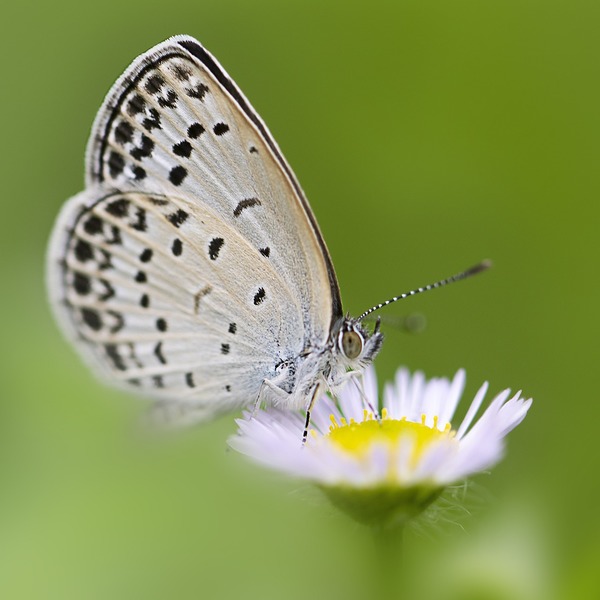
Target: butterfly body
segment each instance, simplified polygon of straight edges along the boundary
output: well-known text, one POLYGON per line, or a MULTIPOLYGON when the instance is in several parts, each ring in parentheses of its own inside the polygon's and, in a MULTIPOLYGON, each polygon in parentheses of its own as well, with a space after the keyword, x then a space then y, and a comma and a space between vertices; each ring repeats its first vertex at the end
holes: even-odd
POLYGON ((315 397, 321 387, 335 395, 343 385, 347 383, 349 377, 361 373, 377 354, 383 341, 383 335, 377 330, 371 334, 364 330, 353 318, 345 317, 334 324, 331 334, 326 344, 319 347, 308 347, 302 352, 278 364, 276 378, 266 381, 266 388, 273 392, 271 402, 276 405, 282 403, 293 409, 305 408, 311 403, 306 401, 315 397), (349 334, 356 336, 358 340, 358 348, 344 349, 343 344, 349 334))
POLYGON ((311 210, 298 183, 262 120, 217 61, 193 38, 177 35, 137 58, 111 89, 94 123, 86 156, 86 189, 64 205, 50 240, 48 271, 49 297, 60 325, 91 365, 111 382, 150 395, 200 420, 262 400, 293 408, 308 407, 320 385, 334 391, 344 384, 347 370, 361 370, 381 346, 381 333, 368 334, 357 322, 342 315, 340 294, 331 260, 311 210), (356 341, 360 350, 345 342, 356 341))

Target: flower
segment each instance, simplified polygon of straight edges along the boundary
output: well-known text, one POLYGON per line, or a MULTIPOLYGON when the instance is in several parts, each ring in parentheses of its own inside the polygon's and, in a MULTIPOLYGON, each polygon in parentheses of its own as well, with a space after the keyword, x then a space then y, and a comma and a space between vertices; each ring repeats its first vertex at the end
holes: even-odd
POLYGON ((293 476, 304 478, 318 485, 336 505, 359 521, 379 525, 403 522, 418 514, 440 495, 447 486, 493 466, 503 456, 505 436, 523 420, 531 404, 532 399, 522 399, 519 391, 509 400, 510 390, 505 390, 497 395, 475 423, 474 419, 487 393, 488 383, 484 383, 475 396, 464 418, 457 428, 452 427, 451 422, 464 388, 466 372, 459 370, 451 381, 444 378, 426 379, 422 372, 409 373, 404 367, 398 370, 394 383, 385 385, 382 407, 378 399, 375 370, 371 367, 364 372, 364 396, 356 380, 345 387, 336 402, 324 394, 317 401, 311 416, 311 425, 306 445, 301 444, 304 414, 273 407, 259 410, 254 416, 248 412, 238 421, 238 433, 228 441, 231 447, 266 466, 293 476))

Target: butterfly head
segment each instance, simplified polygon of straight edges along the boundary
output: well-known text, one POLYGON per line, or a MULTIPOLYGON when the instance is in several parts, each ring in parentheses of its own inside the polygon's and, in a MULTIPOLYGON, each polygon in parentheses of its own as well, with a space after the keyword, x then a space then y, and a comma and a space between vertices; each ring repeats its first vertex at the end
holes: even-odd
POLYGON ((372 361, 380 349, 383 342, 383 334, 379 331, 380 323, 379 318, 372 333, 362 326, 359 320, 347 316, 340 321, 335 338, 335 342, 338 354, 343 360, 349 368, 363 367, 372 361))

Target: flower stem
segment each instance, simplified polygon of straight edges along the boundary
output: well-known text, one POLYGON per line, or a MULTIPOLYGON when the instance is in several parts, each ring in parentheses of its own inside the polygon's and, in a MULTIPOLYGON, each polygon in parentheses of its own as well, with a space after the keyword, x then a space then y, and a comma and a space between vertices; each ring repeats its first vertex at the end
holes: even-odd
POLYGON ((396 598, 402 586, 404 526, 372 528, 374 547, 376 593, 375 598, 381 599, 396 598))

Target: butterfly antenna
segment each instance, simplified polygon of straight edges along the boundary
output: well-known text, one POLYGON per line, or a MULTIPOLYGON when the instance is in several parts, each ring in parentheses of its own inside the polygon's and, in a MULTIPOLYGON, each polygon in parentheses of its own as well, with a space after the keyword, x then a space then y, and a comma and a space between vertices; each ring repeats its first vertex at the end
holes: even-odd
POLYGON ((358 317, 356 321, 360 321, 372 313, 386 306, 399 300, 425 292, 465 279, 489 269, 492 265, 491 260, 485 260, 462 272, 450 277, 425 286, 414 289, 410 291, 394 297, 382 303, 373 306, 358 317))

